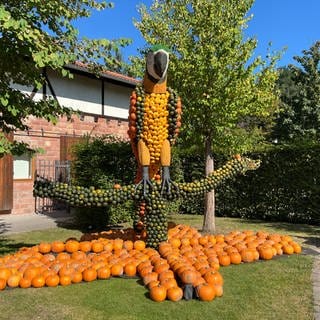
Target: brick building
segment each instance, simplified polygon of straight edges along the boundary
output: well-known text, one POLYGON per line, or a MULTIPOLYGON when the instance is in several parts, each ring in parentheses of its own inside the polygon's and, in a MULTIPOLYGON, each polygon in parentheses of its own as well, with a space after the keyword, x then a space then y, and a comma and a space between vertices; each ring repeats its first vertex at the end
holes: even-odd
POLYGON ((137 80, 114 72, 103 72, 98 79, 81 64, 75 64, 67 67, 74 76, 73 79, 63 78, 52 70, 47 70, 45 76, 47 81, 40 91, 36 92, 32 88, 16 87, 20 90, 27 93, 34 99, 42 99, 49 96, 55 99, 62 105, 80 111, 79 116, 74 116, 69 121, 64 117, 60 118, 56 125, 49 123, 45 120, 32 117, 26 120, 31 129, 27 132, 18 131, 14 135, 14 139, 28 143, 34 148, 41 148, 45 153, 39 153, 32 157, 25 155, 18 157, 6 156, 0 160, 0 214, 30 214, 36 210, 36 203, 32 193, 35 172, 41 170, 40 166, 44 164, 60 163, 65 160, 69 160, 69 147, 85 134, 94 135, 112 134, 127 138, 127 124, 129 100, 132 89, 137 85, 137 80))

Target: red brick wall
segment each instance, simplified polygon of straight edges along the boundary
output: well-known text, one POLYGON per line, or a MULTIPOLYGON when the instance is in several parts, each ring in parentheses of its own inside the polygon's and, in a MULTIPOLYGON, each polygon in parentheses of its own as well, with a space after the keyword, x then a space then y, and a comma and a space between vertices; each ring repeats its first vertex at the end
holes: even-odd
MULTIPOLYGON (((58 123, 54 125, 42 119, 31 118, 27 121, 30 128, 30 132, 17 132, 14 139, 18 141, 23 141, 35 148, 40 148, 45 152, 42 154, 36 154, 34 161, 36 164, 38 160, 60 160, 60 137, 65 135, 72 136, 81 136, 85 134, 89 134, 93 136, 99 136, 105 134, 113 134, 127 139, 127 132, 128 124, 126 120, 121 120, 102 117, 96 118, 90 115, 86 115, 82 118, 75 116, 69 121, 64 117, 60 119, 58 123)), ((13 188, 13 205, 12 214, 30 214, 34 212, 35 205, 35 201, 32 194, 33 184, 33 180, 15 180, 13 188)))

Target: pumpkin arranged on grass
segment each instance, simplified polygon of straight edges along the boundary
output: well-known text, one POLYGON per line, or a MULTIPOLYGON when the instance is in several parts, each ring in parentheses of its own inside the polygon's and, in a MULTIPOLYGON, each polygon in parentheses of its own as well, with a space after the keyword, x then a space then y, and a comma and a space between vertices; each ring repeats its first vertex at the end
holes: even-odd
POLYGON ((208 284, 202 284, 196 287, 196 291, 198 296, 201 301, 212 301, 215 297, 215 289, 212 285, 208 284))
POLYGON ((159 285, 152 287, 149 292, 149 295, 152 300, 157 302, 161 302, 165 300, 167 296, 167 290, 164 286, 160 285, 159 285))
POLYGON ((225 235, 201 235, 196 229, 183 225, 174 225, 168 231, 168 241, 160 243, 158 250, 146 247, 146 243, 140 239, 125 238, 129 234, 125 232, 102 232, 93 236, 87 235, 82 240, 71 239, 49 243, 44 242, 29 248, 24 247, 14 254, 0 257, 0 290, 7 288, 33 288, 64 286, 85 281, 103 280, 124 275, 131 277, 139 275, 149 291, 150 298, 155 301, 160 302, 165 300, 178 301, 182 299, 185 288, 192 289, 201 301, 210 301, 223 295, 223 277, 219 271, 220 265, 223 267, 244 262, 253 262, 258 259, 269 260, 278 255, 300 253, 302 247, 289 236, 274 234, 262 231, 254 232, 250 230, 242 231, 233 231, 225 235), (122 238, 115 238, 115 234, 122 234, 122 238))

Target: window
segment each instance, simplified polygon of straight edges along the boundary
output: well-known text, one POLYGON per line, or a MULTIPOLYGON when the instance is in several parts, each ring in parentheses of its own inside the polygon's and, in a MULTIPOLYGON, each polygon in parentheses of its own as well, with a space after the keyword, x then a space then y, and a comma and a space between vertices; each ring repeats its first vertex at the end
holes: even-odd
POLYGON ((16 179, 32 179, 33 171, 33 161, 31 156, 27 154, 19 156, 14 156, 13 163, 13 178, 16 179))

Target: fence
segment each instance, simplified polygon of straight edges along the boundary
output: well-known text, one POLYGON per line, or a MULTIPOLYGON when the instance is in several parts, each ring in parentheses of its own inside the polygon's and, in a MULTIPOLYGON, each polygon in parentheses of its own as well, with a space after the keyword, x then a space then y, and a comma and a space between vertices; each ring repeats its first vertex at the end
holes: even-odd
MULTIPOLYGON (((38 160, 36 166, 36 179, 43 179, 52 181, 57 182, 70 183, 71 177, 70 173, 71 161, 67 160, 68 161, 53 160, 55 161, 47 160, 38 160)), ((64 203, 60 201, 53 199, 47 198, 43 198, 35 197, 35 213, 42 213, 51 212, 57 210, 67 210, 68 206, 64 203)))

